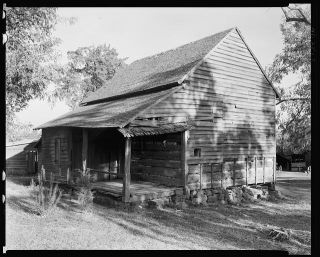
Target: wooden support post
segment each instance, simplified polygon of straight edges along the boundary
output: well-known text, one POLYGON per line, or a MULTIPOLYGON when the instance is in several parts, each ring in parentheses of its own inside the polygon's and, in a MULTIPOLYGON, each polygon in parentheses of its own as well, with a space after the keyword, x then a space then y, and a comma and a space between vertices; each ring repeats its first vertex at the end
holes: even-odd
POLYGON ((67 172, 67 184, 69 184, 70 180, 70 171, 68 167, 67 172))
POLYGON ((187 142, 189 133, 188 129, 187 131, 183 131, 181 134, 181 162, 182 178, 182 182, 184 189, 184 193, 186 193, 187 187, 188 172, 187 155, 187 142))
POLYGON ((87 166, 87 160, 88 144, 88 133, 87 129, 83 128, 82 131, 82 162, 83 176, 86 172, 87 166))
POLYGON ((221 188, 223 188, 223 175, 224 167, 224 163, 222 160, 221 167, 221 188))
POLYGON ((199 164, 200 166, 200 190, 202 190, 202 165, 204 164, 199 164))
POLYGON ((211 188, 213 188, 213 163, 211 163, 211 188))
POLYGON ((108 167, 109 175, 108 173, 109 182, 111 179, 111 150, 109 153, 109 163, 108 167))
POLYGON ((255 185, 257 185, 257 168, 256 161, 257 157, 254 157, 255 163, 255 185))
POLYGON ((125 159, 124 168, 123 181, 122 200, 124 202, 129 202, 130 198, 130 182, 131 178, 130 174, 131 156, 131 138, 127 137, 125 139, 125 159))
POLYGON ((236 162, 236 158, 234 158, 233 171, 233 185, 234 187, 236 183, 235 182, 235 175, 236 171, 235 170, 236 162))
POLYGON ((265 157, 263 157, 263 185, 265 182, 265 157))
POLYGON ((275 185, 275 177, 276 163, 275 157, 273 157, 273 182, 275 185))
POLYGON ((246 162, 246 185, 248 185, 248 161, 249 157, 247 155, 246 162))

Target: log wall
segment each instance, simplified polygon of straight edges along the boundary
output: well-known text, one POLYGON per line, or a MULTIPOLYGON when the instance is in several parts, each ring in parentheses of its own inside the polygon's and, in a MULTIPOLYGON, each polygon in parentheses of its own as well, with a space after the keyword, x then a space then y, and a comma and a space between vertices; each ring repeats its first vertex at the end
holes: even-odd
POLYGON ((180 133, 171 133, 171 134, 152 136, 134 137, 132 140, 131 174, 132 179, 149 181, 165 185, 178 186, 182 186, 182 179, 180 155, 181 143, 181 138, 180 133))
MULTIPOLYGON (((238 33, 235 29, 211 51, 200 66, 189 77, 187 86, 180 90, 150 109, 145 111, 138 119, 155 119, 175 122, 189 120, 196 126, 191 130, 187 143, 188 183, 189 187, 196 186, 200 179, 200 174, 192 171, 202 163, 209 163, 220 168, 219 172, 212 177, 220 186, 246 184, 263 183, 273 181, 273 159, 276 155, 275 124, 275 93, 260 69, 257 63, 238 33), (230 159, 236 168, 234 173, 233 169, 228 168, 230 159), (200 149, 200 156, 195 156, 195 149, 200 149), (251 166, 253 162, 256 166, 256 170, 251 166), (266 157, 266 166, 262 163, 266 157), (226 166, 222 171, 221 165, 226 166)), ((203 183, 211 186, 211 170, 209 177, 203 173, 203 183)))

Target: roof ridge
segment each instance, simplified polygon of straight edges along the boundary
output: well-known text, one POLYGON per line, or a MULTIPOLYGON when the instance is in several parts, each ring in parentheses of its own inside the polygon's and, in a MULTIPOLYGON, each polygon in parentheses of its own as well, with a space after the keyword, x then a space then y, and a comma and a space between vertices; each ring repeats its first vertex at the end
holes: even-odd
POLYGON ((164 54, 169 53, 171 51, 173 51, 186 46, 189 45, 190 45, 203 40, 217 35, 220 34, 226 33, 228 31, 232 31, 230 30, 235 29, 238 27, 233 27, 228 29, 227 29, 223 31, 217 32, 219 33, 212 34, 208 36, 201 38, 197 40, 195 40, 185 44, 177 46, 178 47, 168 49, 168 50, 163 51, 149 56, 143 57, 134 61, 127 66, 129 66, 139 61, 145 60, 151 58, 157 57, 164 54))
POLYGON ((230 32, 236 28, 233 27, 228 29, 179 46, 159 53, 136 60, 122 69, 119 69, 114 76, 114 77, 107 81, 105 81, 103 86, 97 90, 88 94, 88 95, 81 103, 81 105, 91 103, 97 100, 104 99, 115 96, 125 94, 131 91, 139 91, 153 88, 170 83, 174 82, 174 80, 180 84, 181 78, 185 76, 196 63, 203 59, 204 56, 230 32))

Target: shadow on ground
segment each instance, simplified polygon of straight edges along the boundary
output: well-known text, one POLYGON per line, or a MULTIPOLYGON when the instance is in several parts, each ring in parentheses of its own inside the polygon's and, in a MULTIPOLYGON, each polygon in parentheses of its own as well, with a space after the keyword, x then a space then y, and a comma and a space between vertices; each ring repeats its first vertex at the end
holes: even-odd
MULTIPOLYGON (((94 203, 92 209, 92 215, 89 221, 93 227, 99 225, 107 227, 111 223, 123 228, 125 232, 140 238, 153 239, 178 248, 189 249, 266 249, 288 250, 292 253, 310 253, 310 244, 296 240, 285 242, 272 241, 261 228, 276 227, 299 231, 310 236, 311 229, 310 208, 303 206, 291 199, 286 199, 273 202, 263 201, 238 205, 212 205, 205 207, 192 207, 182 210, 170 208, 160 209, 148 209, 136 207, 135 209, 126 209, 119 207, 106 206, 94 203)), ((30 214, 35 214, 35 203, 32 195, 7 195, 7 203, 12 209, 30 214)), ((80 213, 82 210, 76 202, 74 197, 65 194, 58 206, 70 216, 74 213, 80 213)), ((298 180, 296 181, 282 181, 279 187, 287 187, 296 190, 296 186, 301 190, 310 190, 307 183, 298 180)), ((26 187, 10 179, 14 183, 22 189, 26 187)))

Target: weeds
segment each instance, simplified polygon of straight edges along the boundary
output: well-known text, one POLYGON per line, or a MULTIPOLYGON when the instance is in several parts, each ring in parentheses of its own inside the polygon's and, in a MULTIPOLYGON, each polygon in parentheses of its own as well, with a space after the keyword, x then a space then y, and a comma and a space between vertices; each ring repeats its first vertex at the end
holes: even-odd
POLYGON ((32 178, 30 185, 30 188, 36 192, 37 211, 39 215, 44 216, 53 212, 55 209, 61 198, 62 194, 62 193, 57 184, 54 185, 53 180, 53 176, 52 172, 50 176, 49 189, 45 184, 45 170, 42 166, 40 173, 38 175, 38 186, 36 186, 32 178))
POLYGON ((87 211, 91 209, 93 201, 94 196, 92 191, 91 190, 90 178, 90 174, 88 170, 86 172, 82 172, 81 174, 80 181, 80 185, 81 185, 80 189, 78 193, 78 201, 82 209, 87 211))

